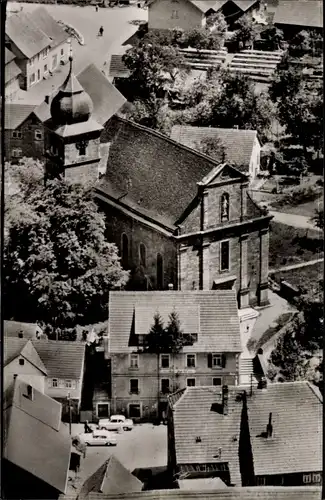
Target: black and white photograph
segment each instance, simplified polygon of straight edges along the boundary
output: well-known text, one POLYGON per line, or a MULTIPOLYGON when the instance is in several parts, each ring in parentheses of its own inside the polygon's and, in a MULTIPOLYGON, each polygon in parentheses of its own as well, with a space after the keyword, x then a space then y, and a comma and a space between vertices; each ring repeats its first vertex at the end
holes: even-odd
POLYGON ((12 500, 325 500, 323 486, 324 194, 323 0, 1 0, 0 78, 1 82, 1 266, 2 424, 1 499, 12 500))

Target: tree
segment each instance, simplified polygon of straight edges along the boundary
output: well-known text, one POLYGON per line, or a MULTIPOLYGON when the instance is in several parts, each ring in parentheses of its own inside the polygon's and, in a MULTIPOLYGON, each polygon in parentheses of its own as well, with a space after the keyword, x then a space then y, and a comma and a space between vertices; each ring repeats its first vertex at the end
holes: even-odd
POLYGON ((172 125, 172 115, 167 103, 164 99, 158 98, 153 94, 150 99, 142 100, 138 99, 133 102, 130 110, 127 114, 128 118, 142 125, 159 131, 167 135, 169 135, 172 125))
POLYGON ((315 215, 312 219, 316 226, 317 227, 323 230, 324 228, 324 210, 322 209, 315 211, 315 215))
POLYGON ((38 320, 58 328, 71 328, 79 324, 90 324, 106 319, 109 290, 125 286, 129 274, 122 269, 116 246, 105 241, 105 218, 99 211, 92 197, 92 191, 87 187, 55 179, 45 185, 36 186, 34 190, 22 188, 9 202, 11 206, 18 206, 13 213, 8 214, 4 246, 3 291, 4 308, 7 317, 20 321, 34 322, 38 320), (19 212, 24 212, 23 218, 16 217, 19 212))
POLYGON ((213 31, 206 27, 197 27, 185 32, 180 40, 180 46, 184 48, 190 47, 198 50, 220 50, 224 45, 226 34, 226 29, 220 28, 215 27, 213 31))
POLYGON ((149 332, 146 337, 146 341, 144 349, 144 352, 153 353, 157 354, 158 358, 160 353, 168 352, 165 331, 162 319, 158 311, 154 316, 154 321, 152 326, 149 332))
POLYGON ((235 24, 236 31, 235 32, 234 41, 238 44, 239 48, 245 48, 248 46, 252 46, 259 33, 259 29, 250 16, 244 14, 235 24))
POLYGON ((225 147, 223 143, 218 137, 213 138, 209 137, 204 139, 196 145, 196 149, 202 153, 209 156, 218 162, 222 163, 225 162, 226 154, 225 147))
POLYGON ((177 312, 174 311, 169 314, 169 320, 168 324, 166 328, 166 334, 169 350, 174 354, 176 354, 181 351, 181 350, 185 344, 183 333, 181 329, 180 322, 177 312))
POLYGON ((276 70, 274 77, 269 89, 269 94, 271 98, 275 103, 281 100, 287 99, 297 94, 302 84, 302 78, 303 78, 301 69, 294 67, 288 65, 286 59, 283 59, 281 67, 276 70))
POLYGON ((283 44, 284 36, 283 31, 274 26, 270 25, 265 30, 261 31, 261 39, 265 41, 267 45, 269 50, 275 51, 280 49, 282 42, 283 44))

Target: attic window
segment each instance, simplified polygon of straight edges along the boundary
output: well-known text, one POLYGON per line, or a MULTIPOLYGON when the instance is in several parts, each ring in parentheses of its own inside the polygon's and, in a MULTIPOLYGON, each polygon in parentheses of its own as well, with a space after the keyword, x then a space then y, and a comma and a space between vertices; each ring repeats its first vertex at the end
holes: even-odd
POLYGON ((18 334, 19 339, 20 338, 23 338, 23 333, 21 330, 18 334))
POLYGON ((201 443, 201 437, 199 436, 198 435, 195 439, 196 443, 201 443))
POLYGON ((19 365, 23 366, 24 364, 24 359, 20 358, 19 361, 19 365))

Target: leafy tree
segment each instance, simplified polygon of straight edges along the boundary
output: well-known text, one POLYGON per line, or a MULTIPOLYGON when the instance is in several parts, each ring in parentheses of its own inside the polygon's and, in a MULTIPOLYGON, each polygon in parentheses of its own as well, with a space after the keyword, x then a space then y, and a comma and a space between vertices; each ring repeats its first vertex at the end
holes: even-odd
POLYGON ((282 65, 275 73, 274 78, 270 86, 269 90, 269 94, 271 98, 274 102, 278 102, 279 100, 283 100, 288 99, 297 94, 302 84, 302 71, 298 68, 293 67, 289 67, 286 60, 282 60, 282 65))
POLYGON ((169 135, 172 125, 172 114, 165 100, 163 99, 157 98, 153 94, 150 99, 142 100, 139 99, 134 101, 130 110, 127 114, 128 118, 133 120, 138 123, 147 127, 158 130, 166 135, 169 135))
POLYGON ((224 45, 226 34, 226 24, 224 27, 219 21, 219 26, 215 25, 213 30, 210 30, 209 27, 200 27, 194 28, 184 33, 180 41, 180 46, 184 48, 189 47, 194 48, 198 50, 220 50, 224 45))
POLYGON ((302 355, 302 347, 295 337, 292 331, 288 330, 278 341, 275 350, 273 350, 270 360, 273 365, 279 369, 279 372, 285 381, 293 381, 299 379, 302 373, 302 370, 304 359, 302 355))
POLYGON ((323 230, 324 228, 324 211, 322 208, 321 210, 317 210, 315 211, 315 215, 313 219, 312 219, 316 226, 317 227, 323 230))
POLYGON ((235 32, 234 41, 238 44, 239 48, 246 48, 247 46, 251 46, 257 37, 259 33, 259 29, 250 16, 244 15, 235 23, 235 27, 236 31, 235 32))
POLYGON ((223 163, 225 160, 226 154, 225 147, 221 139, 217 138, 205 138, 196 145, 196 149, 201 152, 209 156, 218 162, 223 163))
POLYGON ((9 208, 6 217, 6 235, 4 245, 3 286, 3 298, 6 317, 21 321, 34 322, 38 320, 58 328, 71 328, 78 324, 96 323, 106 318, 109 290, 125 286, 129 274, 122 269, 116 246, 105 241, 105 220, 92 198, 92 193, 90 189, 77 184, 71 184, 62 180, 53 180, 45 186, 41 184, 31 190, 24 186, 16 195, 12 195, 9 203, 13 209, 9 208))
POLYGON ((284 36, 283 31, 279 29, 275 26, 270 25, 266 29, 262 30, 260 35, 262 40, 263 40, 267 43, 268 49, 273 51, 278 50, 280 49, 282 42, 283 44, 284 36))
POLYGON ((166 328, 166 333, 168 345, 170 352, 174 353, 174 354, 178 353, 182 349, 185 344, 183 333, 180 326, 180 321, 177 312, 173 311, 169 316, 169 320, 168 324, 166 328))

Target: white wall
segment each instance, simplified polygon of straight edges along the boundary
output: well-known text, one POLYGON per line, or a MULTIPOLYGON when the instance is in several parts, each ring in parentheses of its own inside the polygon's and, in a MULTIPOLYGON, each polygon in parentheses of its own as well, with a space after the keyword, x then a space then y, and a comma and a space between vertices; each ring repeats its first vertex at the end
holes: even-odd
POLYGON ((193 28, 202 26, 205 18, 202 12, 198 9, 188 0, 156 0, 149 6, 148 13, 148 28, 151 29, 163 29, 161 30, 172 29, 178 27, 185 30, 189 30, 193 28), (177 17, 173 15, 173 11, 177 11, 177 17))
POLYGON ((260 170, 260 160, 261 146, 259 141, 258 138, 255 138, 251 159, 249 167, 249 173, 251 177, 252 180, 259 174, 260 170))
POLYGON ((45 392, 45 375, 40 370, 30 363, 25 359, 24 361, 24 365, 19 365, 19 358, 16 358, 4 368, 4 387, 6 388, 11 382, 15 374, 19 376, 23 380, 34 387, 36 389, 43 393, 45 392))

